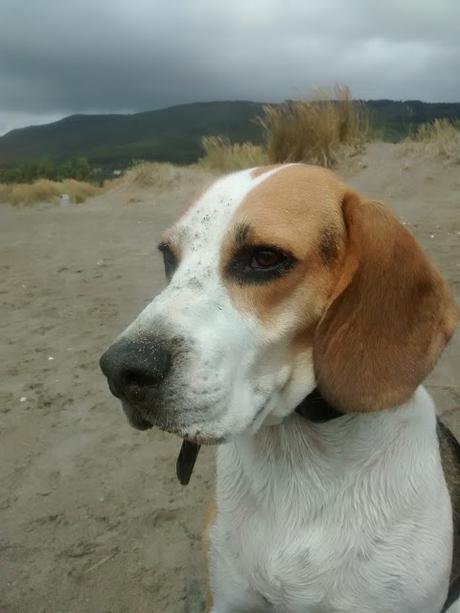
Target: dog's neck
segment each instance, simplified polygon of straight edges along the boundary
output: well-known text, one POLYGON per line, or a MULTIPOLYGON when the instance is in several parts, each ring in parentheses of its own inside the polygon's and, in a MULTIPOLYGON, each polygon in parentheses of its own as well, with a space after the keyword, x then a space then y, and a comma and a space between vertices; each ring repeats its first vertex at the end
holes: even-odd
POLYGON ((318 388, 315 388, 312 392, 305 397, 300 404, 296 407, 295 412, 305 419, 315 423, 322 423, 344 416, 344 414, 333 407, 323 398, 318 388))
MULTIPOLYGON (((345 415, 333 408, 322 396, 317 387, 311 393, 307 395, 301 403, 296 407, 295 412, 305 419, 314 423, 323 423, 345 415)), ((187 485, 191 477, 200 448, 199 444, 185 440, 184 439, 176 463, 176 474, 179 481, 182 485, 187 485)))
POLYGON ((293 503, 290 488, 294 476, 298 485, 296 497, 303 502, 308 498, 310 512, 316 512, 318 504, 322 504, 326 488, 331 496, 339 493, 347 481, 351 483, 364 474, 369 474, 377 497, 380 485, 376 482, 382 474, 399 493, 405 475, 399 471, 401 466, 414 464, 418 455, 425 455, 426 441, 435 438, 435 420, 431 399, 423 389, 419 389, 407 403, 396 408, 377 412, 341 415, 337 411, 331 412, 328 419, 310 419, 320 403, 309 401, 279 424, 262 428, 254 434, 245 433, 218 449, 219 464, 225 473, 233 475, 242 488, 252 491, 256 501, 261 502, 272 497, 281 506, 285 497, 293 503), (369 466, 375 467, 371 472, 367 471, 369 466))

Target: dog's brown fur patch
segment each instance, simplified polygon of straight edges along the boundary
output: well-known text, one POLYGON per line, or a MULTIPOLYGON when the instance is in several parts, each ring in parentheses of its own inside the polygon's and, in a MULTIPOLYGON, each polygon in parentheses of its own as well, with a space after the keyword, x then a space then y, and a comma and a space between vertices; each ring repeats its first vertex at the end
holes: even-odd
POLYGON ((314 359, 317 378, 322 394, 331 405, 342 411, 367 411, 393 407, 407 401, 415 389, 431 371, 438 356, 453 333, 458 313, 447 285, 422 251, 415 239, 402 225, 387 207, 379 203, 366 201, 350 191, 343 199, 343 212, 348 234, 348 244, 341 281, 334 294, 333 300, 320 322, 314 342, 314 359))
MULTIPOLYGON (((269 177, 250 192, 236 212, 232 224, 232 228, 251 227, 251 233, 244 240, 251 244, 274 245, 294 255, 297 263, 292 272, 268 284, 246 285, 224 281, 228 287, 232 301, 240 310, 255 311, 261 320, 271 325, 285 308, 298 310, 299 320, 311 323, 312 319, 319 318, 335 282, 335 266, 343 249, 345 237, 345 229, 340 206, 340 197, 346 189, 331 172, 321 168, 302 165, 289 165, 269 177), (322 230, 327 227, 326 236, 322 230)), ((226 265, 235 251, 234 231, 232 229, 223 245, 221 259, 221 273, 223 278, 226 265)))

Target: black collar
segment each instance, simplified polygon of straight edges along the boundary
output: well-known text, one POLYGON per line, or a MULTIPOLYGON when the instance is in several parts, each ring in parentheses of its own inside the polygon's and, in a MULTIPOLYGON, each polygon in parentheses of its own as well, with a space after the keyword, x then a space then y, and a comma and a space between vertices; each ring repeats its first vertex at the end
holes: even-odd
POLYGON ((323 398, 318 388, 315 388, 297 407, 295 411, 297 414, 310 421, 316 423, 323 423, 335 419, 344 415, 344 414, 333 407, 323 398))
MULTIPOLYGON (((296 407, 295 412, 304 418, 315 423, 323 423, 342 416, 345 415, 329 405, 321 395, 317 387, 296 407)), ((191 477, 193 470, 200 448, 199 444, 184 439, 176 463, 176 474, 179 481, 182 485, 187 485, 191 477)))

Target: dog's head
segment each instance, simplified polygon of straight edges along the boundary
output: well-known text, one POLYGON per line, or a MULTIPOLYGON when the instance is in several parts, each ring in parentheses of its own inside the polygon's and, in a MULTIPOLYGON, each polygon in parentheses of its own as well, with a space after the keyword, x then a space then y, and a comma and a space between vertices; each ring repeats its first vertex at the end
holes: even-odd
POLYGON ((100 359, 112 392, 121 399, 131 424, 142 429, 154 425, 188 438, 205 442, 222 441, 238 433, 282 421, 316 385, 332 406, 346 412, 373 411, 398 405, 410 397, 417 385, 426 377, 453 331, 458 313, 445 282, 427 260, 414 238, 382 204, 363 200, 327 170, 300 164, 243 171, 218 179, 164 236, 160 245, 169 284, 140 314, 100 359))

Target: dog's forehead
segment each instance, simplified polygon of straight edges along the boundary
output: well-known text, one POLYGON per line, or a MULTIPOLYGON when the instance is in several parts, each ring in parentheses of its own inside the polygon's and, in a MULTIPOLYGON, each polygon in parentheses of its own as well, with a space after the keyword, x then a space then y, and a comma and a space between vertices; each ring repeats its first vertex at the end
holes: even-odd
POLYGON ((303 224, 312 223, 312 232, 317 232, 319 224, 326 222, 328 218, 337 214, 337 208, 333 207, 339 200, 344 187, 334 174, 322 168, 308 166, 301 164, 291 164, 268 167, 263 167, 241 171, 224 177, 216 181, 185 213, 167 233, 167 238, 183 252, 205 253, 215 255, 229 235, 229 229, 241 227, 241 222, 254 222, 256 226, 268 235, 264 237, 269 240, 272 233, 276 235, 283 234, 287 236, 298 229, 298 222, 301 218, 303 224))
POLYGON ((199 199, 193 203, 173 227, 167 233, 168 239, 182 247, 193 245, 193 251, 197 251, 201 247, 210 247, 221 242, 235 213, 252 190, 262 182, 266 180, 273 174, 280 171, 281 167, 268 168, 265 172, 255 172, 260 169, 250 169, 234 173, 226 176, 213 183, 199 199))

